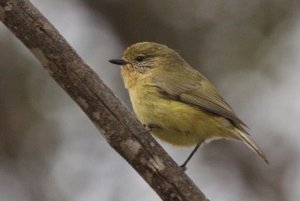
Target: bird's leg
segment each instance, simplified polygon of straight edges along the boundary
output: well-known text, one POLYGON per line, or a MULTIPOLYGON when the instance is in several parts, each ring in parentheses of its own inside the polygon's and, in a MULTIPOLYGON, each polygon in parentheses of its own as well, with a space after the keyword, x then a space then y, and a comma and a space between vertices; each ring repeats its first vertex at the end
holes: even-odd
POLYGON ((158 125, 154 124, 143 124, 144 128, 146 129, 147 133, 151 132, 152 130, 152 129, 156 128, 154 129, 158 129, 162 128, 158 125))
POLYGON ((162 128, 158 125, 156 124, 143 124, 143 125, 147 131, 147 132, 151 132, 153 128, 160 129, 162 128))
POLYGON ((143 124, 144 128, 145 128, 147 133, 150 132, 151 132, 152 128, 151 125, 143 124))
POLYGON ((181 167, 184 172, 187 168, 186 167, 187 164, 198 149, 202 143, 201 141, 200 144, 199 142, 193 150, 188 157, 180 167, 181 167))

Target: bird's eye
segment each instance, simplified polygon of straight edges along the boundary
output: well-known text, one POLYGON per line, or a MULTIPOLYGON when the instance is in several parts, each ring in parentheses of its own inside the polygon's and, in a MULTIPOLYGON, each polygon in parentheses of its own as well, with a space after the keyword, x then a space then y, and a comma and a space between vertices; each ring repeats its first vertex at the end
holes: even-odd
POLYGON ((145 58, 145 56, 144 55, 140 55, 136 57, 135 60, 139 62, 142 62, 145 58))

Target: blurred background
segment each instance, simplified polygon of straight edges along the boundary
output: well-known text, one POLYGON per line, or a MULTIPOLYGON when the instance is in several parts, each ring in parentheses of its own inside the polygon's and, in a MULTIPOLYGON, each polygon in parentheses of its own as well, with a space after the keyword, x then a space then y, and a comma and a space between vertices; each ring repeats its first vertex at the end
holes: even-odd
MULTIPOLYGON (((109 87, 131 108, 127 93, 123 86, 118 67, 107 62, 110 58, 120 58, 123 51, 130 44, 141 41, 152 41, 163 43, 176 50, 193 66, 197 68, 212 81, 241 118, 249 126, 251 134, 269 158, 271 165, 267 165, 246 147, 241 143, 226 141, 217 141, 203 147, 197 153, 189 165, 187 173, 211 201, 298 201, 300 196, 300 137, 299 133, 300 99, 300 2, 296 0, 254 0, 248 1, 232 0, 228 1, 216 0, 170 1, 104 0, 32 0, 33 4, 47 17, 90 66, 94 69, 109 87)), ((0 30, 0 185, 0 201, 156 201, 161 200, 154 192, 140 177, 106 142, 86 116, 51 78, 26 48, 1 23, 0 30)), ((192 149, 174 147, 161 143, 171 156, 181 165, 192 149)))

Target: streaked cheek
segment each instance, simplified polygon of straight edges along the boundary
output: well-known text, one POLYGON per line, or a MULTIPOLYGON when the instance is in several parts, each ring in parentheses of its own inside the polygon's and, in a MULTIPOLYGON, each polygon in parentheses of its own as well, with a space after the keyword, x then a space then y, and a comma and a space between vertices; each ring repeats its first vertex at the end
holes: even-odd
POLYGON ((133 70, 133 68, 131 64, 125 64, 127 65, 123 65, 122 67, 124 70, 131 71, 133 70))

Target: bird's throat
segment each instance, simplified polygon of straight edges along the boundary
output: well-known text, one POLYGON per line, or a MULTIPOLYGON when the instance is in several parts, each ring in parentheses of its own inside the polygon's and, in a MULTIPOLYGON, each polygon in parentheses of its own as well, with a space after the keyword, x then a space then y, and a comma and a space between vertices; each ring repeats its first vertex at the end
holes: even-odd
POLYGON ((138 80, 141 76, 141 74, 133 69, 128 63, 127 65, 123 66, 121 72, 124 83, 125 86, 128 90, 132 88, 137 84, 138 80))

